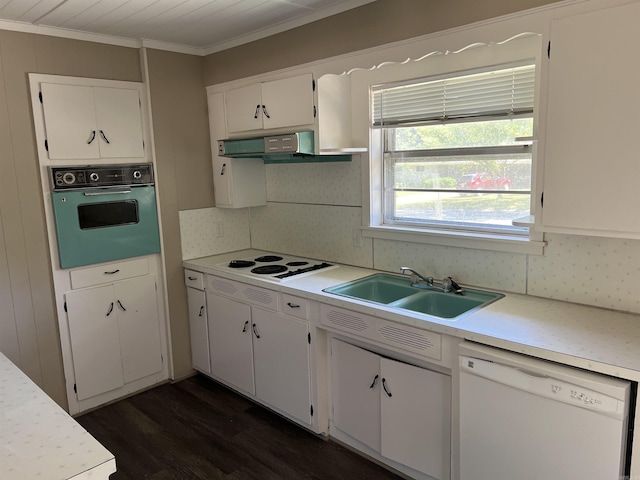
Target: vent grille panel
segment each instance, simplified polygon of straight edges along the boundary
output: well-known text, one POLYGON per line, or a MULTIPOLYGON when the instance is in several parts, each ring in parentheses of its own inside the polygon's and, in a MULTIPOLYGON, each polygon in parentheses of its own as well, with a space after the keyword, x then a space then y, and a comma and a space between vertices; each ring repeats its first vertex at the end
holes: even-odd
POLYGON ((329 322, 334 325, 346 329, 361 332, 367 329, 368 327, 367 323, 361 318, 357 316, 348 314, 349 313, 333 310, 326 312, 326 317, 329 322))
POLYGON ((408 331, 390 325, 386 325, 379 329, 379 334, 390 342, 412 348, 416 350, 425 351, 434 347, 433 342, 422 334, 418 332, 408 331))

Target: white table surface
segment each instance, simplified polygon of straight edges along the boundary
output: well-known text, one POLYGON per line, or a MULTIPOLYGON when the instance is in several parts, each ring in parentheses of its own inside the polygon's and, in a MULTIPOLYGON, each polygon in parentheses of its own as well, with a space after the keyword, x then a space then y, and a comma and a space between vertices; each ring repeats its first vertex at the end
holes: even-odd
POLYGON ((6 357, 0 353, 0 480, 35 480, 39 479, 54 480, 104 480, 117 470, 114 456, 50 398, 6 357))

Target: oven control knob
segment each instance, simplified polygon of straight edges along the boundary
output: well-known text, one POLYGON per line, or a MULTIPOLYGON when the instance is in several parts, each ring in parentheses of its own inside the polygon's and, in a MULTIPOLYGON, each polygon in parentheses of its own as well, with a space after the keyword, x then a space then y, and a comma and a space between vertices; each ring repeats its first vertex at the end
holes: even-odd
POLYGON ((99 180, 99 176, 98 173, 94 172, 92 172, 89 176, 89 177, 91 181, 96 182, 99 180))
POLYGON ((75 183, 76 179, 76 177, 74 173, 70 172, 65 172, 62 177, 64 184, 71 185, 75 183))
POLYGON ((142 173, 138 170, 137 170, 133 172, 133 178, 136 179, 140 179, 142 177, 142 173))

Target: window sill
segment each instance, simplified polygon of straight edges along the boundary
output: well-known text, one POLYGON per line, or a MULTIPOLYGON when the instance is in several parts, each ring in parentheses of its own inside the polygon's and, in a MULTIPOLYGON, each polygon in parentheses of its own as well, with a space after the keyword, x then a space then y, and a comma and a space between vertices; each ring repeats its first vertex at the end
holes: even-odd
POLYGON ((525 237, 521 238, 516 238, 508 236, 459 232, 443 232, 432 230, 417 229, 406 227, 373 226, 361 228, 363 237, 370 238, 428 244, 462 248, 466 248, 524 254, 542 255, 546 242, 534 240, 525 237))

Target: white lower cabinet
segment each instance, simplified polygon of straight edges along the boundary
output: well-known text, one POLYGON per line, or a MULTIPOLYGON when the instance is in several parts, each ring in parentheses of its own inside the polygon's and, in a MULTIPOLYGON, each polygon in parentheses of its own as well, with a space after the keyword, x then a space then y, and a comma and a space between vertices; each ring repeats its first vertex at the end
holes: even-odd
POLYGON ((211 373, 215 376, 235 387, 243 392, 251 395, 255 395, 253 361, 251 310, 251 306, 223 297, 207 293, 207 303, 209 319, 209 341, 211 352, 211 373))
POLYGON ((189 318, 190 338, 191 344, 192 364, 193 368, 204 373, 210 373, 209 330, 207 318, 207 309, 206 296, 205 291, 190 287, 187 287, 187 294, 189 318))
POLYGON ((333 338, 331 342, 331 381, 333 426, 350 437, 379 453, 386 458, 436 479, 442 480, 450 478, 451 428, 451 376, 387 358, 333 338))
MULTIPOLYGON (((302 301, 294 304, 297 308, 289 307, 293 312, 282 312, 278 309, 277 292, 207 275, 206 307, 208 318, 208 345, 210 352, 210 373, 212 377, 251 397, 306 426, 314 428, 311 388, 311 340, 309 322, 298 317, 306 304, 302 301)), ((196 301, 192 308, 198 308, 196 301)))
POLYGON ((65 296, 77 395, 78 400, 83 400, 105 392, 119 388, 126 384, 161 371, 163 367, 162 353, 156 296, 155 276, 147 275, 97 287, 67 292, 65 296))
POLYGON ((311 416, 309 348, 309 326, 307 322, 276 313, 257 308, 252 311, 253 327, 253 348, 255 371, 255 388, 257 397, 309 425, 311 416))

